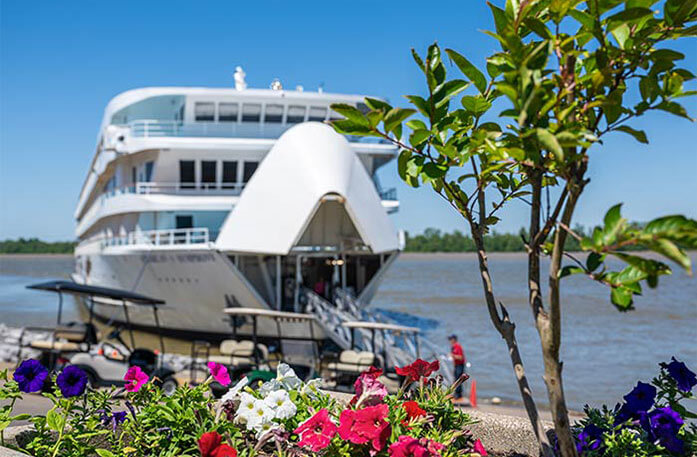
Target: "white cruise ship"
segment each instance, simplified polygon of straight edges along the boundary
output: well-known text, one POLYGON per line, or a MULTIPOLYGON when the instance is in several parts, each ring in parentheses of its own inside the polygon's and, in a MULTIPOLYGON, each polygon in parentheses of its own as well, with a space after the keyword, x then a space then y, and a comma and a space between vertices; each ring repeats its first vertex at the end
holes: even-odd
MULTIPOLYGON (((247 89, 241 69, 237 69, 234 88, 151 87, 127 91, 112 99, 106 109, 98 137, 96 150, 75 211, 77 240, 75 282, 124 289, 163 299, 162 326, 171 333, 218 338, 231 332, 222 309, 233 306, 330 313, 316 337, 329 337, 346 348, 348 335, 330 324, 336 305, 355 318, 358 310, 373 297, 383 276, 400 251, 400 236, 388 216, 399 209, 395 189, 381 189, 376 171, 396 157, 397 149, 388 142, 340 135, 324 122, 338 116, 329 109, 332 102, 362 106, 363 96, 283 89, 277 80, 267 89, 247 89)), ((96 302, 95 312, 102 318, 119 320, 119 308, 96 302)), ((143 328, 151 325, 149 313, 141 315, 134 308, 132 316, 143 328)), ((261 328, 260 333, 275 334, 277 329, 261 328)))

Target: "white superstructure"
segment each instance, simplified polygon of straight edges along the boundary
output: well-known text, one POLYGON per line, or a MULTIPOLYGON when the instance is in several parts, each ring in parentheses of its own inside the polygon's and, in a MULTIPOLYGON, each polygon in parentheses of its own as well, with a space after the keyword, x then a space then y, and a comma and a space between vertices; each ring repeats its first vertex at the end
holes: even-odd
MULTIPOLYGON (((230 331, 221 311, 231 306, 303 311, 313 290, 326 297, 328 305, 339 290, 356 298, 358 303, 369 303, 388 267, 399 253, 399 237, 388 215, 399 208, 394 189, 381 189, 375 171, 395 157, 397 150, 385 141, 341 136, 324 122, 339 116, 330 110, 331 103, 347 103, 362 107, 363 97, 296 90, 283 90, 276 81, 269 90, 247 89, 239 69, 235 88, 197 88, 163 87, 136 89, 118 95, 107 105, 98 138, 97 149, 75 211, 77 239, 75 281, 133 291, 166 300, 162 315, 163 326, 173 332, 225 334, 230 331)), ((113 319, 112 308, 97 306, 97 314, 113 319)), ((150 326, 148 315, 134 317, 142 326, 150 326)))

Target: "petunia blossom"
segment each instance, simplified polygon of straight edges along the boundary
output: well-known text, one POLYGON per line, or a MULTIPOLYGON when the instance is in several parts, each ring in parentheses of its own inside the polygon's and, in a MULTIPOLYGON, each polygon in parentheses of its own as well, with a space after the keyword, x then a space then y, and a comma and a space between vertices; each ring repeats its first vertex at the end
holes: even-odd
POLYGON ((127 371, 124 377, 124 382, 126 380, 125 389, 130 392, 137 392, 149 379, 148 375, 143 372, 141 368, 137 366, 131 366, 127 371))
POLYGON ((434 372, 440 370, 439 361, 437 360, 430 363, 418 358, 416 361, 409 365, 402 367, 396 367, 396 373, 402 376, 405 376, 409 382, 417 382, 423 378, 427 378, 434 372))
POLYGON ((420 441, 412 437, 403 435, 398 438, 398 440, 389 446, 389 456, 394 457, 430 457, 431 454, 428 449, 421 444, 420 441))
POLYGON ((330 443, 332 439, 337 433, 337 426, 331 420, 327 409, 322 409, 315 414, 300 425, 293 433, 300 436, 299 446, 308 448, 313 452, 318 452, 326 448, 330 443))
POLYGON ((220 434, 215 431, 211 431, 203 434, 199 439, 198 442, 199 449, 202 457, 237 457, 237 451, 227 444, 221 444, 222 438, 220 434))
POLYGON ((391 426, 386 420, 390 408, 385 404, 378 405, 356 410, 347 409, 343 411, 340 416, 340 423, 338 432, 342 439, 357 444, 371 443, 372 448, 370 453, 373 455, 383 449, 391 432, 391 426))
POLYGON ((382 374, 382 370, 371 367, 370 369, 362 373, 354 383, 355 395, 349 403, 357 407, 364 406, 373 406, 379 404, 387 394, 387 390, 384 384, 377 379, 382 374))
POLYGON ((406 401, 402 404, 402 408, 406 411, 407 415, 407 419, 402 421, 402 425, 407 426, 408 428, 408 423, 417 418, 426 416, 427 412, 423 409, 419 407, 418 403, 415 401, 406 401))
POLYGON ((247 385, 249 381, 247 377, 245 376, 236 384, 226 392, 220 400, 221 405, 222 404, 235 400, 243 388, 247 385))
POLYGON ((41 390, 45 381, 49 374, 48 370, 37 360, 30 359, 22 362, 13 374, 13 378, 18 384, 19 388, 22 392, 29 393, 37 392, 41 390))
POLYGON ((671 452, 678 454, 683 454, 684 442, 677 435, 684 423, 681 415, 668 406, 663 408, 657 408, 648 414, 648 419, 650 427, 650 434, 656 438, 663 446, 671 452))
POLYGON ((87 375, 81 368, 71 365, 66 367, 56 379, 56 383, 58 385, 62 395, 67 398, 78 396, 83 394, 86 388, 88 381, 87 375))
POLYGON ((230 376, 229 376, 227 368, 223 365, 219 363, 215 362, 208 362, 207 366, 211 375, 215 380, 217 382, 227 387, 231 382, 230 376))
POLYGON ((297 411, 296 405, 291 401, 290 396, 286 390, 279 390, 269 394, 263 401, 273 410, 275 419, 287 419, 294 416, 297 411))
POLYGON ((654 404, 656 393, 656 388, 648 383, 638 382, 634 389, 623 397, 626 402, 626 407, 629 412, 633 413, 637 413, 641 411, 648 411, 654 404))
POLYGON ((488 456, 488 454, 485 448, 479 439, 477 439, 474 443, 473 447, 474 451, 483 457, 488 456))
POLYGON ((667 364, 662 363, 661 366, 667 370, 670 375, 676 382, 679 390, 686 392, 690 392, 695 385, 697 385, 697 375, 687 368, 685 364, 672 357, 671 363, 667 364))

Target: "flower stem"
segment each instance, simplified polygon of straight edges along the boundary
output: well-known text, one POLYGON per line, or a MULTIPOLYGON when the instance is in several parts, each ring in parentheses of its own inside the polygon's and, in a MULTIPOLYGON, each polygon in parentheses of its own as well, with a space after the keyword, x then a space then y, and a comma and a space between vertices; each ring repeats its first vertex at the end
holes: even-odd
POLYGON ((60 447, 62 439, 68 419, 68 413, 72 410, 73 402, 73 398, 68 401, 67 408, 63 408, 63 410, 66 414, 63 419, 57 440, 52 452, 51 456, 56 457, 60 447))

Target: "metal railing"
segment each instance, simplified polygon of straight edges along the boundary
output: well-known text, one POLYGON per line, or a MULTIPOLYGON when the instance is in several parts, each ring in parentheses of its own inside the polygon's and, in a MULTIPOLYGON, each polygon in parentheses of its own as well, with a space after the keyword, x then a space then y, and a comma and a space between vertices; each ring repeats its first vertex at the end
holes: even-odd
POLYGON ((139 245, 156 246, 187 245, 193 245, 208 244, 210 239, 208 228, 205 227, 201 228, 171 229, 142 231, 130 232, 125 236, 106 237, 102 242, 102 247, 139 245))
POLYGON ((99 198, 103 201, 113 197, 129 194, 149 195, 154 194, 185 195, 224 195, 231 196, 240 195, 246 183, 204 183, 200 182, 196 183, 176 182, 138 182, 133 185, 125 186, 105 191, 99 198))
MULTIPOLYGON (((185 123, 181 121, 151 120, 137 120, 124 125, 130 129, 131 136, 139 138, 164 137, 198 137, 247 138, 278 138, 285 130, 297 124, 293 123, 243 122, 201 122, 185 123)), ((362 137, 347 135, 348 141, 356 143, 367 143, 390 144, 390 142, 382 138, 368 137, 362 137)))

